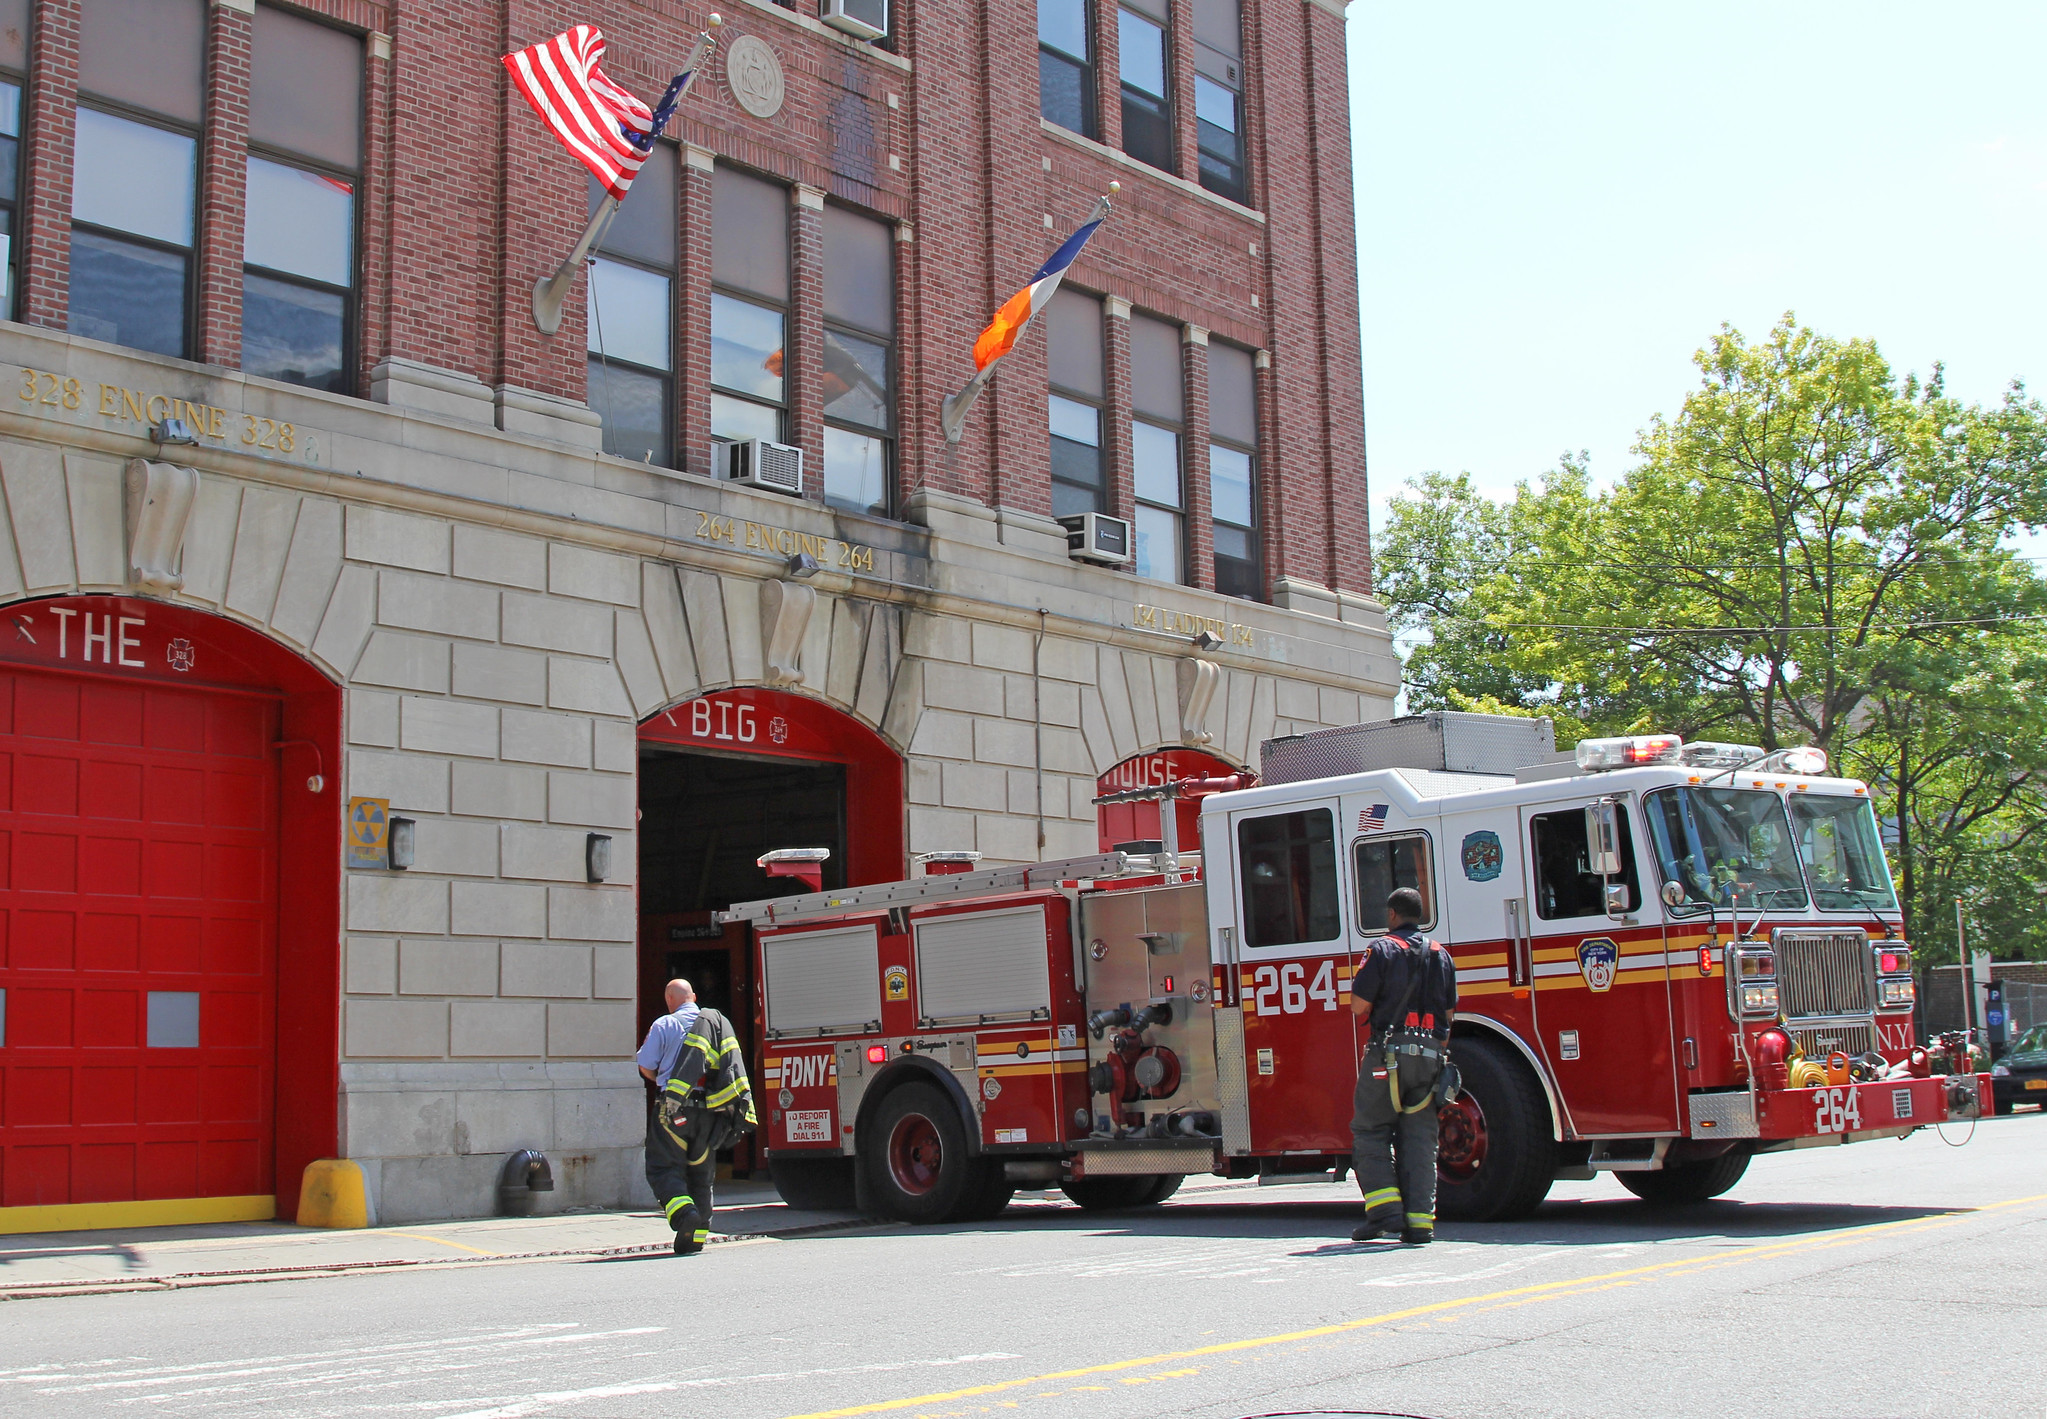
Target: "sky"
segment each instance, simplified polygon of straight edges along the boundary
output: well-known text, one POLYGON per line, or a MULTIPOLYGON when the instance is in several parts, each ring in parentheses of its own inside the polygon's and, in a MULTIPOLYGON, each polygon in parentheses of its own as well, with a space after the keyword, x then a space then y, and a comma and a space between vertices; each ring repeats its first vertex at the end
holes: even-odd
POLYGON ((1758 340, 1785 311, 1829 336, 1873 338, 1899 372, 1945 364, 1950 392, 1972 402, 1995 402, 2015 376, 2047 390, 2047 4, 2036 0, 1954 0, 1938 5, 1812 0, 1550 4, 1356 0, 1347 23, 1360 257, 1367 447, 1375 529, 1404 480, 1426 470, 1465 471, 1496 497, 1581 449, 1602 482, 1625 472, 1636 435, 1656 413, 1675 415, 1698 375, 1689 360, 1726 323, 1758 340))

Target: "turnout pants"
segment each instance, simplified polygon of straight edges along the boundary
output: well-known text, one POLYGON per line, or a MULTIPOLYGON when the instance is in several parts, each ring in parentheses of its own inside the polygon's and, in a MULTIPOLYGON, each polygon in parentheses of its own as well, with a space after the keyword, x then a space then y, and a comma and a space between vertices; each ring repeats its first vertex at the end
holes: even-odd
POLYGON ((695 1130, 690 1129, 690 1116, 706 1114, 705 1110, 676 1105, 666 1098, 657 1101, 649 1113, 645 1164, 647 1180, 672 1229, 685 1209, 694 1208, 697 1218, 691 1240, 701 1243, 708 1239, 713 1207, 713 1188, 716 1166, 716 1145, 709 1140, 710 1129, 701 1122, 695 1130), (704 1138, 710 1146, 691 1146, 690 1134, 704 1138))
MULTIPOLYGON (((1389 1230, 1434 1227, 1438 1137, 1438 1112, 1431 1102, 1412 1114, 1396 1112, 1390 1095, 1383 1052, 1375 1047, 1364 1061, 1354 1096, 1352 1167, 1365 1202, 1367 1222, 1389 1230)), ((1423 1099, 1434 1086, 1442 1067, 1442 1058, 1401 1053, 1398 1058, 1400 1092, 1407 1105, 1423 1099)))

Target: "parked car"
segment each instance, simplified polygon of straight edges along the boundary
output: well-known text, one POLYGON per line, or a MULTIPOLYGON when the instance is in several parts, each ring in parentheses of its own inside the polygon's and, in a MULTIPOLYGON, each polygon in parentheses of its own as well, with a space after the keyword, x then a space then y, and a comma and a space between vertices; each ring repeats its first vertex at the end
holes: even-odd
POLYGON ((2010 1049, 1991 1069, 1996 1113, 2010 1113, 2016 1104, 2036 1104, 2047 1110, 2047 1024, 2035 1025, 2014 1041, 2010 1049))

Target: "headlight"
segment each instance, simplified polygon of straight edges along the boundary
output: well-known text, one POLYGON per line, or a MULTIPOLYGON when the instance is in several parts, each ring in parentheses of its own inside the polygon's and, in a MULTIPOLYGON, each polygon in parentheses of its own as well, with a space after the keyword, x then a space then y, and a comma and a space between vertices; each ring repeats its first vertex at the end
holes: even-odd
POLYGON ((1990 1073, 1996 1077, 2010 1077, 2010 1072, 2008 1066, 2002 1063, 1997 1063, 1991 1068, 1990 1073))
POLYGON ((1728 953, 1732 968, 1741 978, 1764 977, 1774 977, 1776 964, 1774 950, 1768 948, 1740 947, 1728 953))
POLYGON ((1914 980, 1908 978, 1895 980, 1887 979, 1881 982, 1881 998, 1883 1006, 1887 1008, 1900 1008, 1909 1007, 1914 1004, 1916 997, 1916 984, 1914 980))
POLYGON ((1775 981, 1755 983, 1744 983, 1741 987, 1741 1008, 1744 1015, 1776 1015, 1779 1007, 1779 988, 1775 981))

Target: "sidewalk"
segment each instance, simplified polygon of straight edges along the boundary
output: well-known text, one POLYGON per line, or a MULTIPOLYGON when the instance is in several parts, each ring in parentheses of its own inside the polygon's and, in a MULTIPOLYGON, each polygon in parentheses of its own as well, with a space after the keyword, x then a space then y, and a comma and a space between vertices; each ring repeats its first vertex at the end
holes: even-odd
MULTIPOLYGON (((529 1218, 483 1218, 353 1230, 328 1230, 265 1222, 15 1235, 0 1241, 0 1300, 242 1284, 404 1268, 494 1265, 666 1253, 672 1241, 659 1212, 647 1211, 573 1213, 529 1218)), ((767 1181, 729 1181, 718 1183, 712 1244, 726 1244, 836 1230, 897 1225, 847 1212, 798 1210, 785 1205, 767 1181)), ((1180 1195, 1256 1185, 1197 1175, 1188 1179, 1180 1195)), ((1058 1193, 1020 1193, 1014 1207, 1037 1210, 1068 1207, 1058 1193)))

